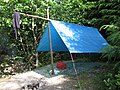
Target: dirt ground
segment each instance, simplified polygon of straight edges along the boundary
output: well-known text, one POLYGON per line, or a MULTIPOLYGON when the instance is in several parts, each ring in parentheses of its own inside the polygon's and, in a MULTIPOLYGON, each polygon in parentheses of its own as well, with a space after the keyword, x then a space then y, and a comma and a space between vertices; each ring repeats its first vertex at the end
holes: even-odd
MULTIPOLYGON (((0 90, 22 90, 21 87, 23 83, 25 86, 25 84, 29 84, 29 82, 35 84, 32 82, 36 82, 33 80, 37 80, 35 78, 39 79, 42 78, 42 83, 39 84, 42 84, 39 88, 35 89, 32 90, 78 90, 78 89, 74 87, 74 83, 76 83, 76 80, 74 80, 67 76, 63 75, 59 75, 50 77, 51 78, 44 77, 44 76, 32 71, 28 72, 27 72, 23 74, 18 74, 20 75, 13 76, 9 79, 5 79, 1 80, 0 85, 0 90), (22 84, 21 83, 22 81, 22 84)), ((32 89, 27 89, 30 90, 32 89)))
POLYGON ((57 74, 56 75, 52 75, 50 74, 51 66, 52 65, 48 65, 38 69, 24 73, 12 76, 11 78, 7 79, 1 79, 0 82, 0 90, 97 90, 96 88, 100 87, 100 89, 98 90, 104 90, 100 84, 101 84, 100 79, 100 78, 96 77, 102 72, 101 66, 105 65, 103 63, 93 62, 75 62, 75 64, 79 77, 80 84, 82 85, 82 89, 79 88, 77 82, 71 62, 66 62, 67 66, 67 69, 63 70, 59 70, 55 68, 55 72, 57 72, 57 74), (30 89, 23 88, 23 86, 28 86, 26 87, 30 89), (39 87, 38 85, 39 82, 39 87), (100 83, 98 83, 99 81, 100 83))
POLYGON ((44 86, 42 90, 79 90, 79 89, 74 87, 74 85, 76 82, 76 80, 73 80, 68 77, 61 75, 59 76, 58 76, 51 78, 47 80, 47 85, 46 83, 45 88, 44 86))

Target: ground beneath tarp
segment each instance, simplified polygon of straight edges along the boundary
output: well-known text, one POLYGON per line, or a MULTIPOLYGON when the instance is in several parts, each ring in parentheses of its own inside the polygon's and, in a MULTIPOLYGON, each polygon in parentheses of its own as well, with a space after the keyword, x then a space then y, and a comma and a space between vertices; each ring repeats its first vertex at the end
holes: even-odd
MULTIPOLYGON (((57 74, 55 75, 51 75, 50 70, 51 72, 51 65, 48 65, 33 71, 31 71, 17 75, 13 76, 8 80, 7 80, 0 82, 0 90, 32 90, 30 89, 35 90, 80 90, 80 89, 73 86, 77 83, 76 79, 73 79, 75 74, 74 75, 74 70, 72 64, 72 62, 70 61, 64 63, 68 64, 67 65, 67 68, 64 70, 58 70, 55 66, 55 70, 57 74)), ((77 71, 79 75, 84 72, 88 72, 96 69, 101 67, 103 64, 104 63, 94 62, 82 62, 78 61, 76 62, 75 63, 75 64, 77 71)))
MULTIPOLYGON (((87 71, 95 69, 101 67, 103 64, 104 66, 104 63, 98 62, 85 62, 77 61, 74 63, 78 74, 82 73, 83 72, 87 72, 87 71)), ((55 75, 54 76, 62 75, 67 75, 71 76, 75 75, 73 67, 73 63, 70 61, 66 61, 68 62, 65 62, 67 66, 68 67, 64 70, 58 70, 56 67, 56 63, 54 66, 54 70, 58 73, 55 75)), ((34 71, 38 73, 39 73, 44 76, 49 78, 53 77, 53 75, 50 74, 51 69, 51 65, 46 65, 48 66, 45 66, 34 71)))

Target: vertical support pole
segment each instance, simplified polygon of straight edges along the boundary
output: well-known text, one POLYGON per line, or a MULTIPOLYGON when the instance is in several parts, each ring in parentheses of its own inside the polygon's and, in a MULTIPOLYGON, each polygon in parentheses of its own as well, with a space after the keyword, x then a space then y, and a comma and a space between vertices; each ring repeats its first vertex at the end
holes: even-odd
MULTIPOLYGON (((25 47, 23 42, 23 38, 21 36, 19 29, 17 30, 19 37, 20 35, 20 42, 22 46, 23 51, 25 52, 25 47)), ((17 36, 17 38, 18 38, 18 37, 17 36)))
MULTIPOLYGON (((53 57, 52 44, 51 36, 50 29, 50 25, 49 19, 48 21, 48 33, 50 45, 50 49, 51 61, 52 71, 52 75, 54 75, 54 66, 53 57)), ((48 20, 49 18, 49 6, 47 9, 47 18, 48 20)))
POLYGON ((36 57, 36 67, 38 67, 39 60, 38 59, 38 53, 37 51, 35 55, 36 57))
MULTIPOLYGON (((35 43, 34 47, 35 46, 36 49, 37 43, 37 42, 34 30, 34 18, 32 16, 32 27, 33 35, 35 43)), ((35 52, 36 62, 36 67, 38 67, 38 52, 35 52)))
POLYGON ((81 86, 79 80, 78 74, 75 66, 73 56, 71 52, 70 54, 72 61, 73 67, 76 77, 79 87, 80 90, 81 90, 81 86))

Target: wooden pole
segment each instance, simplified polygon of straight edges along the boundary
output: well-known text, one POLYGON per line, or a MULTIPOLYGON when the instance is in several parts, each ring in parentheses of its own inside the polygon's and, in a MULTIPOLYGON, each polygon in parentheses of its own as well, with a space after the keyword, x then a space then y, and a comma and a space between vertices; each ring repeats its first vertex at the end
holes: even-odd
MULTIPOLYGON (((53 57, 52 44, 51 36, 50 29, 50 24, 48 20, 48 33, 50 45, 50 49, 51 61, 52 71, 52 75, 54 75, 54 66, 53 57)), ((49 21, 49 8, 47 8, 47 18, 49 21)))
POLYGON ((25 49, 24 43, 23 42, 23 38, 21 36, 19 29, 17 30, 19 37, 20 35, 20 40, 22 47, 23 51, 26 52, 25 49))
POLYGON ((71 52, 70 54, 72 61, 73 67, 76 77, 79 87, 80 90, 81 90, 81 86, 79 80, 78 74, 75 66, 73 56, 71 52))
MULTIPOLYGON (((34 41, 35 42, 34 45, 36 49, 37 43, 37 42, 34 30, 34 17, 32 17, 32 29, 34 41)), ((37 51, 35 55, 36 59, 36 67, 38 67, 38 53, 37 51)))
POLYGON ((47 18, 42 17, 34 15, 24 13, 20 12, 20 14, 26 16, 36 18, 42 19, 48 21, 50 20, 47 18))

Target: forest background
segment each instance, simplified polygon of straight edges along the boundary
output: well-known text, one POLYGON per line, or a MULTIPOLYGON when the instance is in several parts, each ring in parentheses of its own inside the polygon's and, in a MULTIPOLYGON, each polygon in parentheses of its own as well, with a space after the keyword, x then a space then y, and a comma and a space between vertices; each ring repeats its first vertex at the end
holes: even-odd
MULTIPOLYGON (((120 1, 118 0, 49 0, 49 3, 45 0, 0 0, 0 76, 8 75, 23 72, 30 70, 33 70, 35 67, 36 59, 35 55, 36 51, 36 48, 34 36, 35 34, 37 43, 38 44, 41 37, 47 24, 47 22, 43 20, 39 19, 34 19, 34 30, 33 32, 32 25, 32 18, 30 17, 21 16, 21 25, 19 30, 18 39, 16 39, 12 25, 12 21, 14 12, 16 10, 20 12, 36 15, 43 17, 47 17, 46 11, 49 5, 50 15, 50 19, 63 21, 93 27, 98 28, 105 39, 107 39, 108 43, 110 44, 109 48, 104 49, 109 52, 111 53, 109 53, 103 54, 101 60, 105 57, 105 61, 113 62, 114 60, 115 64, 113 70, 106 78, 106 82, 105 82, 108 87, 116 89, 116 88, 120 88, 120 36, 120 1), (111 80, 107 81, 109 78, 111 80)), ((43 66, 50 63, 50 57, 49 53, 39 53, 39 66, 43 66)), ((65 56, 64 58, 68 58, 65 54, 67 53, 62 54, 65 56)))

